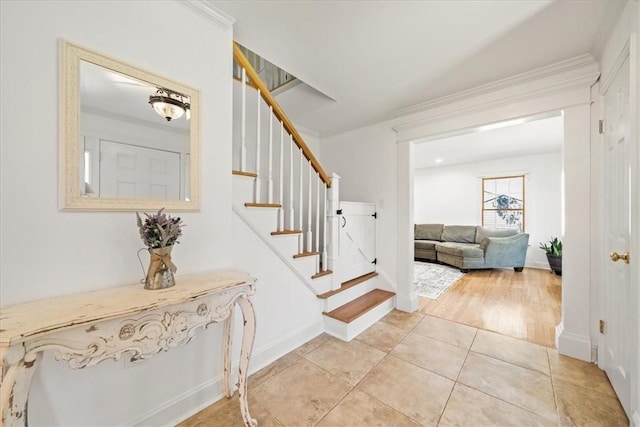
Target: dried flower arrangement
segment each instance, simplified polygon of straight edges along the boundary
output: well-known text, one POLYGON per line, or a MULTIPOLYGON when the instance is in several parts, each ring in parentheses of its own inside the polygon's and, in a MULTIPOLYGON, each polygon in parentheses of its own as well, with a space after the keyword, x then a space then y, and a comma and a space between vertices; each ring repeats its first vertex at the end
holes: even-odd
POLYGON ((148 248, 153 249, 171 246, 178 243, 178 239, 182 234, 182 227, 184 226, 180 217, 173 217, 163 212, 164 208, 162 208, 155 214, 151 215, 144 213, 146 219, 142 219, 139 213, 136 213, 137 221, 137 225, 139 229, 140 236, 144 243, 148 248))

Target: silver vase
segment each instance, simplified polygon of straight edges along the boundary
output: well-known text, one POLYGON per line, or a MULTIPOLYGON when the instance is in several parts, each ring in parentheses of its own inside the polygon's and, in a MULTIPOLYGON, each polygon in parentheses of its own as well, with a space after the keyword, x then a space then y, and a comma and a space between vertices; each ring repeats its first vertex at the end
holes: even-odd
POLYGON ((150 263, 148 272, 146 277, 144 289, 153 290, 163 289, 171 287, 175 285, 175 280, 174 273, 177 269, 171 260, 172 245, 160 248, 149 248, 150 258, 150 263))

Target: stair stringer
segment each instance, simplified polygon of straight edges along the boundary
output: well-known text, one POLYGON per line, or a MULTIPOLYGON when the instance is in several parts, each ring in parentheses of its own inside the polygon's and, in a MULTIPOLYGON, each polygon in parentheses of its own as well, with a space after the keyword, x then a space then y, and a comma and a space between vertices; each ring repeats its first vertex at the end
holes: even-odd
POLYGON ((233 212, 275 253, 282 261, 308 288, 312 292, 317 295, 318 294, 329 290, 332 284, 331 278, 327 276, 316 279, 311 279, 311 277, 305 277, 299 270, 296 265, 297 261, 293 258, 293 254, 283 254, 274 243, 275 243, 273 238, 270 234, 266 235, 263 231, 256 227, 244 212, 245 207, 239 207, 233 203, 232 208, 233 212))

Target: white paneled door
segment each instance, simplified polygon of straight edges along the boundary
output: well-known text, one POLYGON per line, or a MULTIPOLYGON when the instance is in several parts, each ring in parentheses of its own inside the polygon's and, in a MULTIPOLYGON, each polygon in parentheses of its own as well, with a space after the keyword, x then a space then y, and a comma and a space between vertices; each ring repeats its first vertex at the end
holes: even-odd
POLYGON ((116 142, 100 140, 100 172, 99 191, 100 197, 115 198, 159 199, 166 200, 181 200, 181 176, 180 172, 181 162, 179 153, 138 146, 116 142))
POLYGON ((605 283, 602 289, 603 318, 601 347, 599 351, 599 364, 606 372, 626 412, 630 416, 630 390, 634 347, 633 349, 632 297, 629 259, 639 254, 629 254, 631 232, 630 209, 630 154, 631 149, 630 128, 630 59, 628 55, 608 85, 605 81, 603 97, 605 129, 603 137, 604 179, 604 226, 606 251, 605 270, 605 283))
POLYGON ((375 204, 369 203, 345 202, 340 201, 341 212, 340 237, 340 260, 342 267, 340 281, 344 282, 368 273, 375 271, 376 251, 376 209, 375 204))

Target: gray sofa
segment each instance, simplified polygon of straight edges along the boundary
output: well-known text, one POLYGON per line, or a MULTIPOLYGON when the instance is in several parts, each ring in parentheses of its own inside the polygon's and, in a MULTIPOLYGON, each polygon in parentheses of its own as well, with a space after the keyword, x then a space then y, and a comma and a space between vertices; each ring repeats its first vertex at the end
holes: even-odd
POLYGON ((447 264, 457 267, 465 272, 471 269, 504 268, 513 268, 517 272, 521 272, 524 266, 529 237, 528 233, 519 233, 513 229, 501 229, 478 226, 469 226, 434 224, 416 224, 414 232, 415 258, 447 264))

